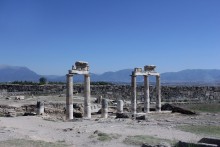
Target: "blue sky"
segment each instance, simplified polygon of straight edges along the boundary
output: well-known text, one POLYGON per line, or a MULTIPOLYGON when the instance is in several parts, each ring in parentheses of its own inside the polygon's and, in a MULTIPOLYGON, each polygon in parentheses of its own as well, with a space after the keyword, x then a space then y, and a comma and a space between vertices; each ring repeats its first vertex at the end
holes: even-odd
POLYGON ((220 0, 64 0, 0 0, 0 64, 4 64, 18 66, 25 66, 40 74, 44 74, 65 75, 76 60, 89 61, 91 72, 96 73, 102 73, 108 71, 115 71, 128 68, 141 67, 148 64, 152 64, 157 65, 157 70, 160 72, 177 71, 185 69, 220 69, 220 0))

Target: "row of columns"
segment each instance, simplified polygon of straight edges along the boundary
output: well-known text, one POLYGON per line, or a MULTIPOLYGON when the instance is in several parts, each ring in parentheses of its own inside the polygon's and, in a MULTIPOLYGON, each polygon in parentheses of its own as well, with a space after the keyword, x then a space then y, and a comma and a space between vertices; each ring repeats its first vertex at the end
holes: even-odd
MULTIPOLYGON (((137 100, 136 96, 137 96, 136 90, 137 86, 136 81, 136 76, 133 71, 131 78, 131 87, 132 91, 131 106, 131 111, 134 116, 137 112, 136 113, 137 105, 137 100)), ((150 99, 149 82, 149 77, 148 75, 144 75, 144 111, 145 113, 149 113, 150 111, 150 99)), ((160 79, 160 75, 157 75, 156 78, 156 89, 157 93, 156 104, 156 109, 159 113, 161 110, 161 88, 160 79)))
MULTIPOLYGON (((67 74, 67 84, 66 103, 66 118, 69 119, 73 119, 73 74, 67 74)), ((90 76, 88 75, 84 75, 84 90, 85 88, 84 95, 84 117, 89 118, 91 118, 91 112, 90 93, 90 76)), ((149 86, 149 76, 144 75, 144 111, 145 113, 149 113, 150 111, 150 105, 149 86)), ((137 112, 136 111, 137 107, 136 90, 137 86, 136 81, 136 75, 132 74, 131 83, 132 92, 131 107, 131 111, 134 116, 137 112)), ((161 110, 161 91, 160 76, 156 76, 156 84, 157 94, 156 105, 156 109, 159 113, 161 110)), ((107 112, 106 114, 108 107, 108 103, 106 99, 102 99, 102 116, 103 118, 107 118, 107 112)), ((123 101, 118 101, 118 109, 119 113, 123 113, 123 101)))
MULTIPOLYGON (((90 82, 89 67, 87 62, 79 61, 75 63, 75 66, 73 66, 72 70, 69 70, 69 74, 66 75, 66 79, 67 83, 66 88, 67 86, 66 95, 66 119, 70 120, 73 119, 73 78, 74 74, 79 74, 84 75, 84 117, 89 118, 91 118, 91 112, 90 91, 90 82)), ((136 111, 137 107, 136 92, 137 85, 136 84, 136 74, 143 75, 144 77, 144 112, 149 114, 150 108, 149 85, 149 73, 156 76, 157 97, 156 104, 156 110, 160 112, 161 110, 161 93, 160 76, 158 73, 154 72, 155 66, 149 65, 151 66, 145 66, 145 71, 143 74, 142 69, 138 68, 133 72, 132 71, 131 80, 132 93, 131 104, 131 111, 134 116, 137 112, 136 111)), ((99 102, 102 102, 102 117, 107 119, 108 115, 108 102, 107 100, 100 97, 99 102)), ((123 113, 123 101, 118 101, 118 111, 119 113, 123 113)))

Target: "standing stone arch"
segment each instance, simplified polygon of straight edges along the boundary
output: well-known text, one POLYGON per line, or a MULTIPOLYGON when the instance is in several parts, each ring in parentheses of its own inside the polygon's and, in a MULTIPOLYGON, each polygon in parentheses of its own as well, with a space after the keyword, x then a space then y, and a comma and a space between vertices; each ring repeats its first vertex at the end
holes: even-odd
POLYGON ((72 70, 69 70, 68 74, 66 76, 66 80, 67 86, 66 84, 67 89, 66 94, 66 119, 69 120, 73 119, 73 76, 78 74, 79 75, 84 75, 84 117, 89 118, 91 118, 91 110, 90 93, 90 80, 89 67, 88 62, 78 61, 76 63, 75 61, 75 66, 72 66, 72 70))
POLYGON ((156 76, 156 89, 157 93, 156 104, 156 109, 159 113, 161 110, 161 87, 160 78, 160 74, 155 71, 156 66, 152 65, 146 65, 145 67, 144 65, 144 70, 141 68, 135 68, 133 72, 132 71, 131 80, 131 86, 132 90, 131 101, 131 111, 133 115, 136 115, 137 111, 136 113, 137 106, 136 101, 137 92, 136 77, 139 76, 144 76, 144 111, 145 113, 149 113, 150 111, 150 99, 149 82, 149 76, 156 76))

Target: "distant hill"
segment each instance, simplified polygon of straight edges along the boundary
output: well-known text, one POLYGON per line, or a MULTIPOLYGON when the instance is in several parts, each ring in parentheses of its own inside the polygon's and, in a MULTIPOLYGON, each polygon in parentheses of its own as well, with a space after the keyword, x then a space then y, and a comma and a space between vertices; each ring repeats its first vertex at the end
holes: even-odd
POLYGON ((186 69, 188 70, 184 70, 177 72, 169 72, 161 74, 161 78, 163 82, 181 83, 182 82, 189 82, 200 83, 198 82, 205 83, 220 83, 220 70, 212 69, 186 69))
MULTIPOLYGON (((161 82, 166 83, 220 83, 220 70, 214 69, 186 69, 188 70, 184 70, 177 72, 170 72, 162 73, 161 76, 161 82)), ((49 81, 60 82, 58 81, 65 82, 67 77, 63 76, 49 75, 39 75, 26 67, 10 66, 0 66, 0 82, 19 81, 38 81, 40 77, 45 76, 49 81)), ((114 72, 106 72, 102 74, 95 74, 91 73, 91 81, 102 81, 109 82, 126 83, 130 83, 131 79, 130 78, 131 73, 133 69, 123 69, 125 70, 121 70, 114 72)), ((83 80, 83 76, 74 76, 74 82, 82 82, 83 80)), ((143 77, 139 76, 137 78, 137 82, 143 82, 143 77)), ((154 82, 155 81, 155 77, 151 77, 149 81, 154 82)))
POLYGON ((1 65, 0 68, 0 82, 18 81, 38 81, 40 77, 41 76, 36 73, 32 71, 26 67, 11 66, 1 65))

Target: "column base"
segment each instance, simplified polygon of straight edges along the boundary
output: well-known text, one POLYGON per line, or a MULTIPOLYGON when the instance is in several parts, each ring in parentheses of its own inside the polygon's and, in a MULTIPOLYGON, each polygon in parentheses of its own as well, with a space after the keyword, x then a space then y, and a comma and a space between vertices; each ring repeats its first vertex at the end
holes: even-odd
POLYGON ((67 105, 66 106, 66 120, 72 120, 73 118, 73 105, 71 104, 67 105))
POLYGON ((91 116, 91 106, 85 106, 84 109, 84 116, 85 118, 89 118, 90 120, 91 116))

